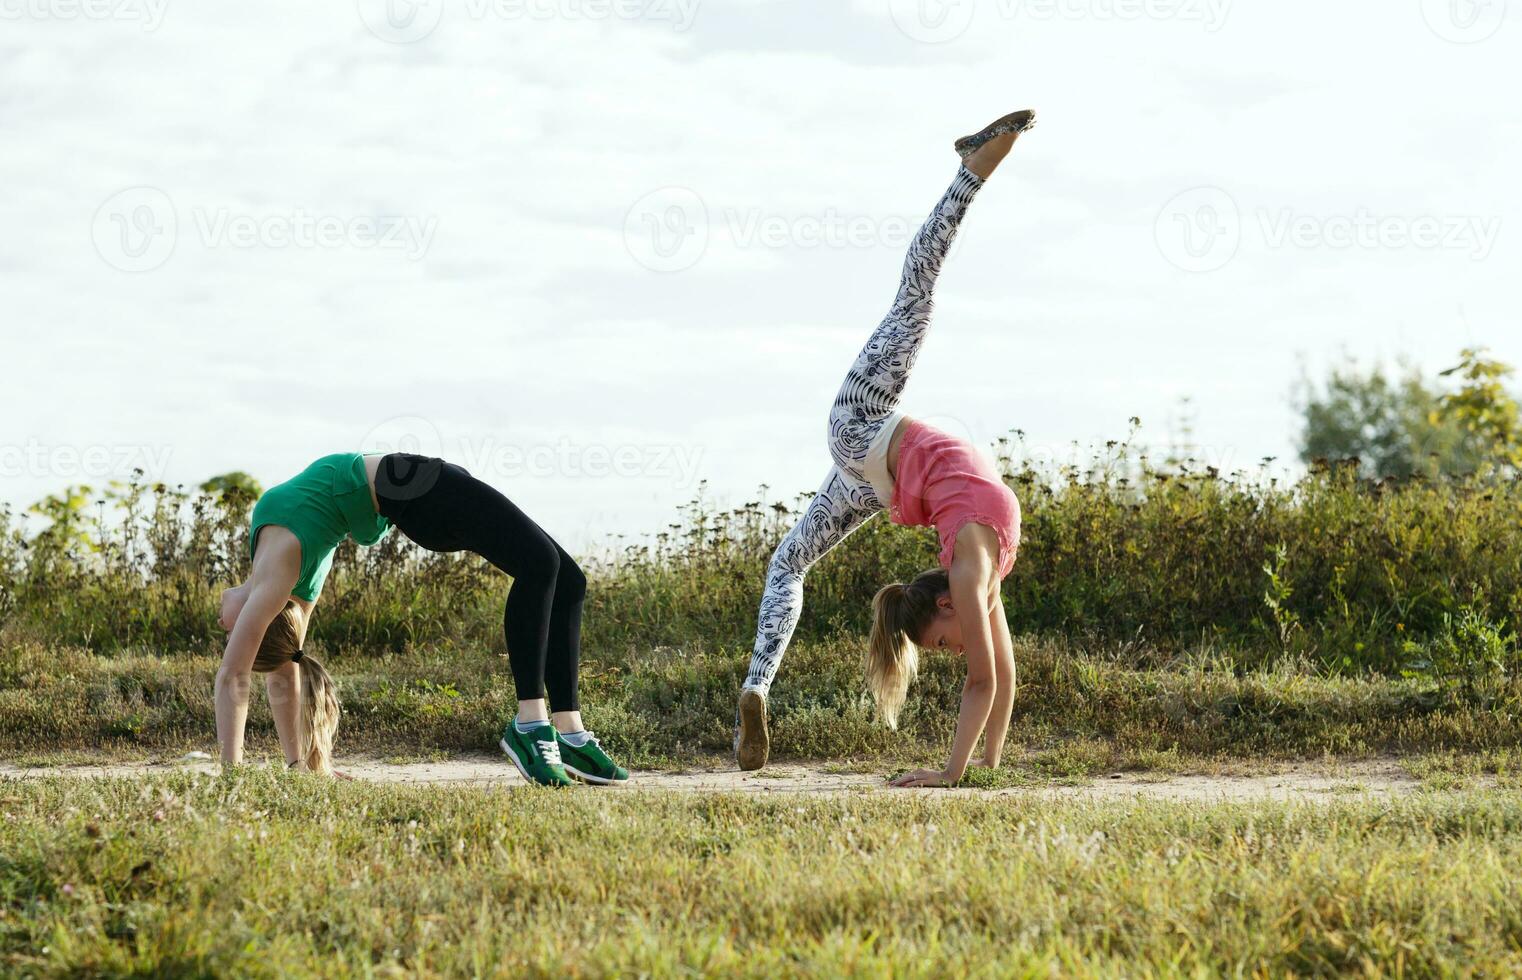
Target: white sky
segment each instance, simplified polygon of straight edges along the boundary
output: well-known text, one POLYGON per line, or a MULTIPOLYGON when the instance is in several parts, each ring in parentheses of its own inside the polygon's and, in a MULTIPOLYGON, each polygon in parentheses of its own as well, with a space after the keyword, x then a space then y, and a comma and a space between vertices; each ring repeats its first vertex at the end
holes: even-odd
POLYGON ((720 504, 812 490, 826 471, 825 415, 845 369, 892 299, 906 235, 954 174, 950 140, 1015 107, 1037 106, 1042 122, 978 199, 942 280, 936 322, 904 407, 987 442, 1017 426, 1043 454, 1123 435, 1132 414, 1164 445, 1180 398, 1191 397, 1202 454, 1229 469, 1292 454, 1295 419, 1288 395, 1302 357, 1314 371, 1345 351, 1442 368, 1474 342, 1522 365, 1522 14, 1502 0, 1277 0, 388 0, 193 5, 182 0, 0 0, 0 485, 11 504, 147 466, 155 478, 192 483, 237 467, 273 484, 324 452, 412 443, 469 464, 576 549, 612 534, 657 531, 705 477, 720 504))

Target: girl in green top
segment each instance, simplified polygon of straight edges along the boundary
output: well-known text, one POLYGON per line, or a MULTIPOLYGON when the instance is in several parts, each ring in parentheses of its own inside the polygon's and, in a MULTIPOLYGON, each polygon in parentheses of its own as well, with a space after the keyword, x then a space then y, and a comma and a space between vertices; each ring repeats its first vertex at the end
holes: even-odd
POLYGON ((505 496, 452 463, 411 454, 363 455, 349 453, 321 457, 294 478, 269 490, 254 507, 250 537, 252 568, 249 580, 223 593, 220 621, 230 634, 216 686, 217 729, 224 764, 240 763, 251 674, 264 673, 275 723, 288 764, 330 774, 333 737, 340 713, 333 682, 320 663, 302 652, 308 624, 339 544, 348 536, 363 546, 377 543, 393 525, 424 549, 439 552, 473 551, 513 578, 504 616, 504 632, 520 708, 499 743, 527 779, 546 785, 569 785, 569 775, 591 783, 612 783, 628 779, 581 723, 577 686, 581 616, 587 581, 573 559, 505 496))
POLYGON ((249 541, 250 557, 254 557, 261 530, 269 525, 289 529, 303 546, 298 580, 290 595, 310 603, 316 603, 330 569, 336 548, 347 535, 364 547, 377 543, 390 530, 390 522, 379 514, 364 456, 357 454, 338 454, 321 457, 292 479, 271 489, 260 498, 254 509, 249 541))

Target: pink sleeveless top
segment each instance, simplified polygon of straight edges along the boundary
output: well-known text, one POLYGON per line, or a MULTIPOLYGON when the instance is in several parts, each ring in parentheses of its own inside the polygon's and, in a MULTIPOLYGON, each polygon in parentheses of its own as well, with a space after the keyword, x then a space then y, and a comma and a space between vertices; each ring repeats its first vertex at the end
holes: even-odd
POLYGON ((969 522, 989 526, 996 532, 999 542, 999 577, 1006 577, 1013 567, 1020 538, 1021 510, 1014 492, 1006 486, 987 459, 970 444, 916 420, 910 420, 901 441, 890 509, 890 520, 904 526, 935 526, 941 542, 940 561, 945 568, 952 564, 957 535, 969 522))

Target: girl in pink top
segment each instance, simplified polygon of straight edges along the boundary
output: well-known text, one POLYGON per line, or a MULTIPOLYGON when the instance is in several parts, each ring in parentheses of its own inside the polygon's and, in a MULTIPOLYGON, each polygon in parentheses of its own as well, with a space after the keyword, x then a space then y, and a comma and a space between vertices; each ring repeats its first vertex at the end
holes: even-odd
POLYGON ((956 784, 970 765, 998 766, 1016 692, 1012 643, 999 588, 1014 563, 1020 532, 1020 505, 990 464, 972 445, 897 412, 897 405, 931 321, 933 286, 970 201, 1036 117, 1029 110, 1006 115, 976 134, 955 142, 964 164, 910 246, 895 304, 852 366, 829 417, 829 445, 835 465, 801 519, 778 546, 770 564, 750 671, 738 702, 736 748, 741 769, 762 768, 769 753, 765 700, 801 612, 803 579, 810 566, 879 511, 888 509, 894 523, 935 527, 941 540, 940 568, 921 574, 909 583, 888 585, 876 594, 866 679, 885 721, 894 728, 917 665, 917 645, 947 649, 967 658, 968 675, 950 759, 944 771, 913 771, 894 781, 896 786, 943 786, 956 784), (985 742, 982 759, 972 758, 980 737, 985 742))
POLYGON ((985 456, 966 442, 914 419, 905 419, 890 503, 890 520, 899 525, 935 527, 941 540, 940 563, 944 568, 953 568, 957 538, 968 524, 980 524, 993 530, 998 538, 997 572, 1001 580, 1012 570, 1019 541, 1021 515, 1017 497, 996 473, 985 456))

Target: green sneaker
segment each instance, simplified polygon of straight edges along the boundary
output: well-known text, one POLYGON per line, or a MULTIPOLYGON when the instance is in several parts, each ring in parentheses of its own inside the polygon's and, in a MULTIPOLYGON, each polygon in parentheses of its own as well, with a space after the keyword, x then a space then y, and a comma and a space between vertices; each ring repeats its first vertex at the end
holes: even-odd
POLYGON ((557 737, 552 725, 546 724, 532 728, 526 733, 518 731, 516 724, 510 722, 498 744, 512 760, 523 777, 532 783, 545 786, 573 786, 563 766, 557 737))
POLYGON ((607 755, 591 732, 587 732, 588 739, 583 746, 578 747, 567 742, 563 735, 556 735, 565 770, 569 775, 588 783, 606 785, 626 782, 629 777, 627 771, 619 766, 607 755))

